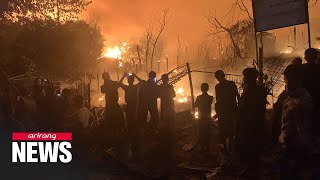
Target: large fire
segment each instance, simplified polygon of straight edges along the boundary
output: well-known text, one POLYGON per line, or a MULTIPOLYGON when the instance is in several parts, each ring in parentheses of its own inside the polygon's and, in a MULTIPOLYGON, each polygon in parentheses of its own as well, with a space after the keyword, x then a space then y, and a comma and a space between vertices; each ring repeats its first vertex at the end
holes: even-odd
POLYGON ((120 46, 116 46, 107 48, 105 52, 102 57, 117 59, 122 59, 123 57, 123 55, 126 51, 127 47, 127 43, 126 42, 124 43, 120 46))

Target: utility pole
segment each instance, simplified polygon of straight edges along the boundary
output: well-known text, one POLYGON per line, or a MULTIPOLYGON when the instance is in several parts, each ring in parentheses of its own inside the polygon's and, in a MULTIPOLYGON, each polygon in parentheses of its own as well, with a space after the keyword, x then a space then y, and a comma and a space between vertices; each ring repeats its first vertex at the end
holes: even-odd
POLYGON ((218 53, 220 61, 222 59, 221 56, 221 42, 219 42, 218 49, 218 53))
POLYGON ((117 59, 117 79, 118 83, 120 79, 119 71, 119 67, 120 63, 118 57, 117 59))
POLYGON ((297 33, 296 26, 294 26, 294 47, 296 50, 297 46, 297 33))
POLYGON ((169 59, 167 55, 166 58, 166 71, 169 72, 169 59))
POLYGON ((56 20, 59 24, 60 20, 60 13, 59 0, 56 0, 56 9, 57 11, 56 16, 56 20))
POLYGON ((259 77, 258 79, 260 84, 263 84, 263 59, 264 59, 263 54, 263 32, 264 31, 260 32, 260 40, 259 55, 259 59, 258 63, 259 61, 258 65, 259 77))
POLYGON ((98 89, 97 87, 98 93, 100 89, 100 83, 99 79, 100 81, 99 71, 97 71, 97 85, 98 89))
POLYGON ((177 67, 181 66, 180 65, 180 55, 181 45, 180 38, 178 35, 178 45, 177 58, 177 67))
POLYGON ((194 98, 195 100, 194 95, 193 86, 191 72, 189 63, 186 64, 187 68, 187 71, 189 79, 190 89, 191 93, 192 109, 192 117, 195 118, 195 105, 194 98))
POLYGON ((309 10, 308 3, 306 0, 307 5, 306 3, 305 9, 306 7, 307 20, 308 34, 308 43, 310 49, 312 47, 311 42, 311 34, 310 25, 309 10))
POLYGON ((177 56, 177 67, 179 67, 179 56, 177 56))

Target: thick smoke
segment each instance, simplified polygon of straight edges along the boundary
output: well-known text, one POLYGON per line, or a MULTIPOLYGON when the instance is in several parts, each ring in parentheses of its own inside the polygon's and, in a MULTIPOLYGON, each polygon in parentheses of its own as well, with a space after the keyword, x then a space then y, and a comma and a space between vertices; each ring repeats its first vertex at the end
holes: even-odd
POLYGON ((87 19, 98 20, 103 32, 107 39, 116 40, 126 40, 139 37, 144 33, 144 29, 148 24, 149 19, 157 15, 161 9, 169 8, 171 13, 171 19, 164 34, 167 40, 167 41, 176 43, 178 35, 190 43, 196 42, 203 38, 206 34, 207 27, 207 23, 204 17, 205 11, 212 10, 216 10, 218 14, 224 15, 225 11, 223 10, 229 7, 232 2, 206 0, 198 1, 172 0, 130 0, 132 1, 124 0, 94 0, 88 8, 84 15, 87 19))

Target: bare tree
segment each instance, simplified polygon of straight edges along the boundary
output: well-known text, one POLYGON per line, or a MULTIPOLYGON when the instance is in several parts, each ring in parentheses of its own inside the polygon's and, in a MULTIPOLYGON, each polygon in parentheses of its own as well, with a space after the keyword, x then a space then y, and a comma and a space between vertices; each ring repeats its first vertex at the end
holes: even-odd
POLYGON ((154 58, 156 47, 160 37, 164 30, 170 19, 169 14, 170 16, 170 9, 167 8, 162 10, 162 15, 161 17, 156 19, 158 27, 157 28, 154 36, 152 31, 150 35, 152 45, 151 62, 151 70, 153 70, 153 66, 154 58))
POLYGON ((181 59, 180 61, 181 55, 181 43, 179 35, 178 37, 178 41, 177 56, 177 67, 181 66, 180 65, 180 63, 181 59))
POLYGON ((150 46, 152 43, 152 37, 154 26, 154 22, 151 17, 149 23, 149 24, 147 28, 146 27, 145 36, 145 61, 146 71, 148 74, 148 59, 150 51, 150 46))
POLYGON ((222 17, 218 17, 210 11, 206 16, 207 20, 210 28, 207 34, 212 37, 221 39, 221 36, 226 36, 227 42, 228 42, 223 51, 224 52, 223 57, 227 57, 223 61, 224 66, 232 66, 238 62, 244 60, 246 54, 245 46, 246 40, 250 38, 254 33, 254 28, 253 19, 244 1, 245 0, 235 0, 233 4, 230 9, 226 15, 222 17), (246 14, 246 18, 239 20, 239 15, 243 15, 244 12, 246 14))
MULTIPOLYGON (((248 8, 252 1, 253 0, 234 0, 234 1, 230 9, 225 16, 217 17, 215 13, 209 12, 206 16, 207 20, 210 27, 208 33, 208 35, 215 38, 220 37, 226 35, 228 43, 224 50, 224 56, 228 58, 222 63, 226 63, 229 66, 234 64, 246 58, 247 52, 246 54, 247 49, 245 47, 246 40, 250 39, 250 38, 254 37, 254 29, 253 16, 251 13, 251 8, 248 8), (246 16, 242 19, 239 19, 240 16, 246 16)), ((309 6, 311 7, 319 1, 317 0, 308 0, 309 6)))

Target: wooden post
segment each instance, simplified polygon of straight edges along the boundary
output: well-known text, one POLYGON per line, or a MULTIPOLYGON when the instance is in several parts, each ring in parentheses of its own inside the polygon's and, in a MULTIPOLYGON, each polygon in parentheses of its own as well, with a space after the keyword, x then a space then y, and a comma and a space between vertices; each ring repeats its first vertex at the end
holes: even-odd
POLYGON ((168 73, 169 71, 169 59, 167 55, 166 60, 166 69, 168 73))
POLYGON ((259 47, 259 61, 258 65, 259 77, 258 79, 260 84, 263 84, 263 57, 264 59, 263 54, 263 32, 260 32, 260 39, 261 47, 259 47))
POLYGON ((121 80, 120 79, 119 74, 119 66, 117 69, 117 81, 121 80))
POLYGON ((311 45, 311 36, 310 23, 309 14, 308 1, 306 0, 305 3, 306 3, 305 7, 306 7, 307 23, 308 29, 308 42, 309 48, 313 47, 311 45))
POLYGON ((297 30, 295 25, 293 31, 294 29, 294 46, 293 46, 295 50, 297 47, 297 30))
POLYGON ((187 70, 189 79, 190 89, 191 93, 192 107, 192 117, 195 118, 195 101, 193 87, 191 72, 189 63, 187 63, 186 66, 187 66, 187 70))
MULTIPOLYGON (((260 75, 259 77, 259 81, 263 79, 263 77, 261 77, 261 74, 263 74, 263 60, 262 62, 263 58, 262 59, 261 54, 260 49, 258 45, 257 34, 256 19, 254 18, 253 17, 254 21, 254 32, 256 47, 256 61, 258 68, 257 66, 260 75)), ((254 4, 256 3, 252 2, 252 9, 254 10, 255 9, 254 4)), ((262 32, 260 32, 261 38, 261 43, 262 41, 262 32)), ((253 11, 253 15, 255 18, 255 12, 253 11)))
POLYGON ((181 66, 180 65, 179 56, 177 56, 177 67, 181 66))
POLYGON ((91 107, 91 92, 90 91, 91 87, 90 89, 91 85, 91 80, 88 84, 88 88, 87 86, 88 90, 87 88, 88 93, 87 91, 88 105, 90 109, 91 107))
POLYGON ((117 57, 117 81, 121 80, 120 79, 119 74, 119 68, 120 62, 119 64, 119 59, 117 57))
POLYGON ((97 90, 99 93, 100 87, 100 83, 99 79, 100 81, 99 71, 97 71, 97 88, 98 86, 97 90))
POLYGON ((256 54, 256 61, 258 67, 259 65, 259 49, 257 37, 257 33, 256 30, 254 35, 255 37, 256 54))

